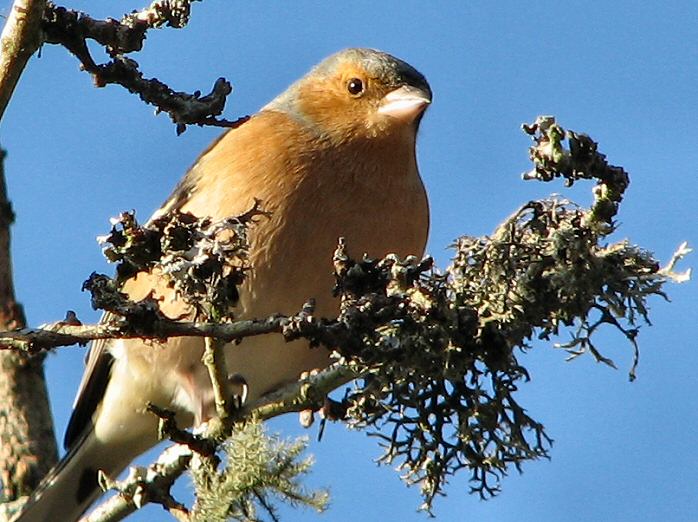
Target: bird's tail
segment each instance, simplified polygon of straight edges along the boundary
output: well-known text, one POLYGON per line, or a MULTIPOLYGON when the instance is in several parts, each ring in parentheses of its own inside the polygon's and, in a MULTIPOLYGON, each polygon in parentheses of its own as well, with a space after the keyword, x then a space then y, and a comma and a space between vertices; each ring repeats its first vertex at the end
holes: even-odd
POLYGON ((98 470, 102 470, 111 477, 115 477, 129 465, 132 455, 128 456, 111 448, 106 448, 95 436, 91 429, 81 438, 55 467, 47 474, 22 510, 11 522, 76 522, 100 495, 102 491, 98 483, 98 470))

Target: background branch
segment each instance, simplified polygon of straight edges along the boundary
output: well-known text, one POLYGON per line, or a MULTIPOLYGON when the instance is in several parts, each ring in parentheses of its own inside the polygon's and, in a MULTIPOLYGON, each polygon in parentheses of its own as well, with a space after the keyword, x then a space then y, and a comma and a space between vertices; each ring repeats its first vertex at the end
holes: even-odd
MULTIPOLYGON (((43 367, 45 353, 30 355, 18 351, 0 350, 0 448, 0 484, 2 488, 0 502, 10 501, 33 491, 41 479, 57 460, 57 451, 43 367)), ((15 300, 10 251, 10 229, 14 216, 7 194, 4 173, 4 151, 0 151, 0 328, 7 329, 21 328, 26 324, 22 307, 15 300)))
POLYGON ((43 29, 46 43, 62 45, 79 60, 83 69, 91 74, 96 86, 103 87, 109 84, 118 84, 140 97, 143 101, 156 107, 158 112, 166 112, 176 125, 178 135, 184 132, 188 124, 228 127, 234 127, 245 122, 247 117, 231 121, 219 117, 223 111, 227 97, 232 91, 232 85, 223 78, 217 79, 210 93, 204 96, 198 91, 191 94, 176 91, 155 78, 148 79, 143 77, 137 62, 123 54, 141 50, 148 30, 164 26, 181 28, 188 24, 191 0, 159 0, 153 2, 148 8, 126 15, 119 21, 114 19, 96 20, 86 14, 47 3, 44 15, 43 29), (87 44, 89 38, 104 46, 111 60, 103 64, 95 63, 87 44))
POLYGON ((38 50, 41 43, 41 22, 47 0, 14 0, 0 37, 0 121, 29 58, 38 50))

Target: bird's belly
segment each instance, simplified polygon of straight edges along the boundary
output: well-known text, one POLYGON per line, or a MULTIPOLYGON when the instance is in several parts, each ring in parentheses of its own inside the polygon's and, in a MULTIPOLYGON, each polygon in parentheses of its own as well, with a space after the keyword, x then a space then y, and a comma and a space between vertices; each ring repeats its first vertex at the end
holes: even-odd
MULTIPOLYGON (((346 194, 305 199, 302 204, 284 210, 282 219, 261 220, 250 232, 250 262, 252 267, 240 290, 240 302, 236 315, 236 319, 262 319, 274 314, 292 315, 299 312, 306 301, 312 298, 316 301, 315 315, 321 317, 336 317, 340 301, 332 295, 334 280, 332 258, 339 236, 346 237, 349 255, 359 259, 365 252, 372 257, 381 257, 389 253, 422 255, 426 241, 428 222, 424 191, 411 191, 397 187, 390 191, 364 193, 354 191, 351 200, 338 201, 337 197, 347 198, 346 194), (399 197, 412 192, 412 199, 399 197)), ((140 359, 152 381, 153 396, 146 398, 159 405, 190 413, 200 421, 214 415, 213 395, 207 370, 200 361, 203 343, 200 338, 169 339, 165 346, 144 346, 140 343, 128 352, 131 359, 140 359), (159 368, 170 368, 167 373, 158 371, 159 368)), ((239 375, 246 382, 248 402, 295 380, 302 372, 326 367, 329 363, 329 351, 323 347, 311 348, 302 340, 287 343, 279 333, 245 338, 241 343, 226 345, 226 362, 229 375, 239 375)), ((171 291, 153 282, 141 285, 148 290, 155 288, 164 296, 160 306, 169 317, 180 317, 186 310, 181 301, 172 299, 171 291)))
MULTIPOLYGON (((297 314, 309 299, 315 300, 315 316, 333 318, 339 312, 339 300, 332 295, 334 277, 332 259, 340 237, 345 237, 350 255, 359 260, 364 253, 374 258, 382 257, 389 253, 423 255, 428 229, 428 219, 418 219, 429 215, 423 190, 411 191, 414 197, 400 199, 400 195, 410 191, 397 190, 395 194, 355 193, 353 200, 340 202, 331 197, 308 201, 293 210, 287 209, 284 222, 267 221, 251 233, 251 270, 241 290, 240 317, 245 319, 262 318, 278 313, 289 315, 297 314), (305 227, 297 226, 300 221, 305 227)), ((322 347, 312 348, 303 340, 286 343, 279 334, 246 338, 240 345, 228 347, 227 361, 230 371, 241 375, 248 384, 249 397, 253 399, 282 385, 297 380, 302 372, 326 367, 330 362, 328 350, 322 347)))

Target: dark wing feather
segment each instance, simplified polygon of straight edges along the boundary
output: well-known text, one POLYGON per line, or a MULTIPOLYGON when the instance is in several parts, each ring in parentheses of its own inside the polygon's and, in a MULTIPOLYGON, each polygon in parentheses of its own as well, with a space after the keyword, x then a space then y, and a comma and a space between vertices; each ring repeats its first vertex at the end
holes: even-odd
MULTIPOLYGON (((114 358, 105 348, 109 340, 97 340, 92 343, 87 356, 86 367, 76 398, 66 431, 64 439, 64 446, 66 450, 70 450, 88 430, 91 425, 93 415, 100 403, 107 387, 114 358)), ((110 314, 105 314, 100 322, 104 323, 110 319, 110 314)))

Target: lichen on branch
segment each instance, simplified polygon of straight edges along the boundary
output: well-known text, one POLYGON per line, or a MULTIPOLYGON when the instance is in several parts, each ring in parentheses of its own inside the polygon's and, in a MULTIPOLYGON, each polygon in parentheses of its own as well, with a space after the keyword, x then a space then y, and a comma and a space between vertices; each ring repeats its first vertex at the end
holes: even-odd
POLYGON ((307 439, 301 438, 291 441, 286 441, 277 436, 267 434, 259 420, 253 419, 237 425, 232 435, 222 446, 222 451, 225 456, 222 462, 213 463, 211 459, 202 459, 199 466, 194 466, 192 473, 197 495, 197 499, 189 517, 192 522, 209 522, 233 520, 243 522, 266 519, 261 515, 269 516, 268 520, 278 520, 274 497, 293 506, 310 507, 321 512, 327 508, 328 496, 326 490, 308 491, 303 487, 301 480, 311 469, 313 462, 312 457, 302 457, 307 445, 307 439))
MULTIPOLYGON (((587 209, 559 196, 525 203, 487 237, 462 236, 454 242, 452 264, 440 271, 431 258, 397 257, 350 259, 341 239, 333 259, 340 310, 336 318, 315 317, 312 299, 296 315, 222 324, 178 322, 162 317, 155 299, 131 304, 119 290, 121 282, 142 271, 155 271, 170 279, 170 285, 206 319, 233 320, 238 288, 246 274, 246 228, 264 213, 256 206, 246 214, 218 223, 185 214, 169 213, 141 227, 129 213, 121 216, 104 240, 106 257, 117 263, 117 278, 93 277, 88 285, 96 306, 110 311, 111 324, 133 337, 135 330, 148 337, 190 335, 214 337, 228 341, 273 332, 290 340, 302 338, 331 349, 336 363, 329 369, 232 412, 227 433, 253 415, 263 419, 291 411, 323 410, 334 418, 377 437, 383 449, 380 462, 397 464, 406 483, 419 485, 424 498, 423 509, 429 510, 453 473, 469 473, 473 492, 486 499, 499 491, 501 477, 530 460, 548 457, 552 441, 544 426, 518 401, 517 390, 530 378, 521 356, 544 341, 566 350, 572 358, 588 353, 604 364, 616 366, 597 345, 596 334, 603 325, 619 331, 632 347, 631 379, 635 379, 639 350, 637 342, 640 324, 649 323, 648 300, 653 296, 665 297, 664 283, 685 281, 691 273, 675 273, 676 263, 691 250, 683 244, 665 268, 650 253, 626 240, 610 242, 617 225, 614 220, 630 180, 622 168, 610 165, 590 137, 562 129, 550 116, 524 128, 535 140, 530 152, 535 167, 525 178, 549 181, 561 176, 569 183, 594 179, 593 202, 587 209), (352 386, 334 400, 326 401, 325 394, 353 380, 352 386), (572 339, 552 344, 565 333, 572 339)), ((31 331, 14 333, 16 346, 40 338, 46 347, 51 340, 31 331)), ((222 432, 216 429, 206 457, 220 441, 222 432)), ((57 326, 48 331, 55 335, 81 326, 57 326)), ((195 440, 173 430, 178 442, 195 440)), ((216 485, 221 477, 205 479, 216 485)), ((114 330, 97 334, 114 336, 114 330)))
POLYGON ((595 178, 594 202, 588 210, 559 197, 526 203, 487 237, 460 237, 455 243, 452 264, 443 272, 429 271, 428 263, 402 262, 396 259, 351 261, 339 255, 338 288, 344 302, 338 321, 358 336, 345 346, 337 346, 337 358, 363 376, 343 399, 348 423, 378 436, 385 451, 379 460, 398 465, 406 482, 420 485, 425 499, 424 509, 430 510, 435 496, 441 493, 449 475, 464 469, 471 473, 472 491, 485 498, 499 492, 499 480, 512 466, 518 469, 525 461, 548 456, 551 440, 541 423, 533 419, 515 397, 517 389, 530 378, 520 358, 534 339, 549 340, 571 326, 573 340, 561 346, 573 356, 588 352, 599 361, 612 365, 591 339, 601 325, 609 325, 622 333, 634 349, 630 377, 634 380, 638 357, 638 323, 649 322, 647 301, 652 295, 664 296, 663 283, 675 279, 664 270, 649 252, 626 241, 605 244, 616 227, 613 219, 629 181, 624 169, 608 165, 589 136, 567 132, 548 117, 546 124, 527 127, 537 143, 532 149, 536 178, 548 181, 562 175, 569 182, 595 178), (565 148, 565 136, 571 148, 565 148))

